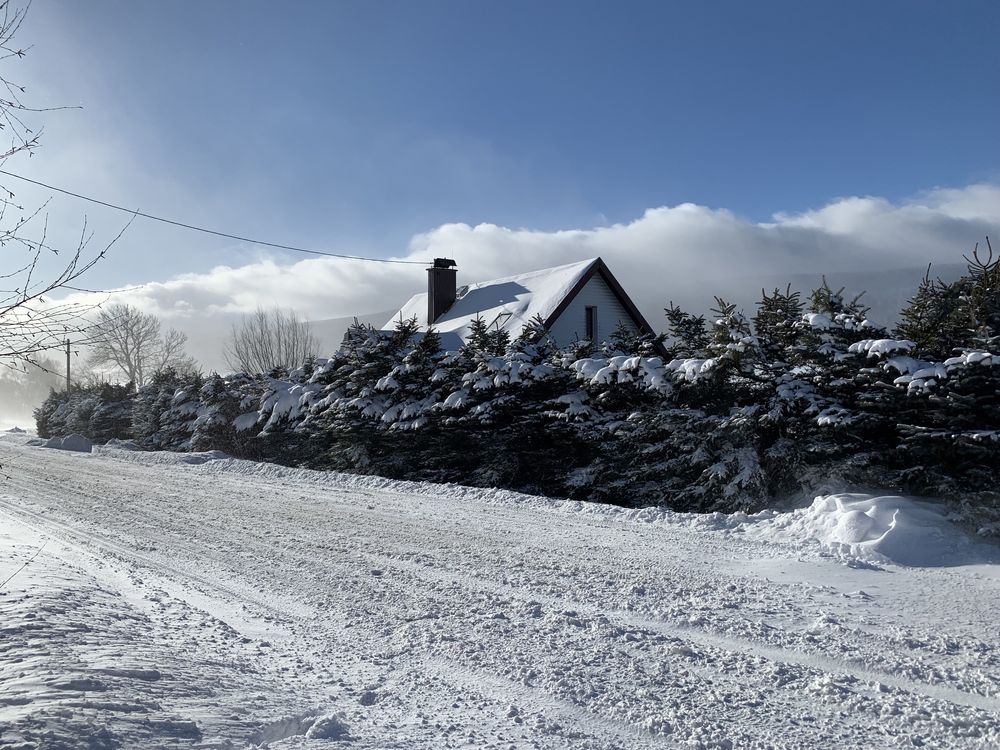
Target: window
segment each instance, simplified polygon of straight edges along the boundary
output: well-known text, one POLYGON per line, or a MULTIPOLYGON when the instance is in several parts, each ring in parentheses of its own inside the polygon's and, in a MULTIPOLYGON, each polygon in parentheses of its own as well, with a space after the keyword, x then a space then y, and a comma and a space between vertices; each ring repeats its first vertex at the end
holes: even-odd
POLYGON ((595 342, 598 334, 597 327, 597 306, 586 306, 586 338, 593 343, 595 342))
POLYGON ((494 327, 498 330, 505 326, 509 320, 512 316, 512 313, 508 312, 500 312, 492 322, 489 327, 494 327))

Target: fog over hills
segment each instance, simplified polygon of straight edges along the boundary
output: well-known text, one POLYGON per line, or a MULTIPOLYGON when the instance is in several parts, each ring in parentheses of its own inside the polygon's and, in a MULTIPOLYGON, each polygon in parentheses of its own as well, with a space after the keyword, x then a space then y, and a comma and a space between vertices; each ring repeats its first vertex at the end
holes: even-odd
MULTIPOLYGON (((771 292, 776 288, 784 289, 788 285, 801 293, 803 301, 807 303, 810 292, 821 285, 824 277, 831 288, 837 290, 843 287, 845 296, 852 297, 863 292, 862 303, 870 308, 869 317, 873 323, 891 327, 927 272, 927 266, 874 271, 845 271, 828 273, 779 275, 775 274, 711 280, 703 279, 693 280, 679 287, 672 301, 689 311, 703 313, 710 316, 716 294, 736 303, 748 315, 752 315, 763 291, 771 292)), ((963 264, 942 264, 931 267, 931 277, 949 281, 959 278, 967 270, 963 264)), ((654 328, 660 330, 656 319, 662 320, 662 310, 644 311, 654 328)))

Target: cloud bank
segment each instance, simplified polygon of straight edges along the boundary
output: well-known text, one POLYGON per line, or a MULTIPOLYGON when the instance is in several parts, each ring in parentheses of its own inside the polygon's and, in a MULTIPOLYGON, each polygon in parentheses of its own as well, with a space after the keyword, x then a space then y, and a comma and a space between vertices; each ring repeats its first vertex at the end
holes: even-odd
MULTIPOLYGON (((650 209, 632 222, 594 228, 548 232, 489 225, 446 224, 412 238, 404 260, 424 260, 443 256, 457 259, 460 282, 483 280, 601 255, 656 328, 660 325, 662 308, 670 299, 704 311, 715 292, 741 299, 757 294, 762 283, 831 277, 832 281, 893 278, 895 270, 961 262, 961 255, 988 234, 1000 235, 1000 185, 976 184, 962 188, 936 189, 897 204, 878 197, 842 197, 818 209, 796 214, 776 213, 769 222, 751 222, 725 210, 690 204, 650 209)), ((395 309, 426 284, 422 267, 321 258, 289 259, 263 256, 245 266, 219 266, 205 273, 182 274, 115 295, 115 301, 135 304, 190 332, 211 329, 210 320, 227 321, 258 306, 276 304, 292 308, 308 319, 319 320, 395 309)), ((877 299, 879 289, 868 289, 877 299)))

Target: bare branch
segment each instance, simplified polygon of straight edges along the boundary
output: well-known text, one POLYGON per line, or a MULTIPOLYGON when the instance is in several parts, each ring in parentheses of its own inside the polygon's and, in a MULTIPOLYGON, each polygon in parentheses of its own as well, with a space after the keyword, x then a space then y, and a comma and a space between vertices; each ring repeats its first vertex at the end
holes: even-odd
POLYGON ((250 373, 268 373, 276 369, 291 370, 301 366, 307 359, 316 355, 318 348, 318 343, 308 324, 298 318, 294 311, 275 306, 269 310, 259 307, 255 312, 244 316, 241 324, 233 326, 224 352, 228 365, 235 370, 250 373))
MULTIPOLYGON (((28 367, 38 367, 42 354, 64 348, 67 338, 78 346, 87 344, 95 332, 84 316, 96 310, 97 305, 53 300, 53 295, 64 289, 76 289, 75 282, 91 269, 121 237, 126 227, 109 243, 94 254, 88 249, 91 239, 85 219, 78 245, 65 254, 48 243, 48 218, 45 212, 47 201, 34 210, 27 210, 13 202, 14 191, 0 186, 8 198, 0 199, 0 245, 6 252, 9 268, 0 268, 0 277, 4 282, 0 295, 0 366, 23 370, 28 367), (51 277, 42 275, 41 256, 45 252, 65 258, 64 266, 51 277), (40 219, 42 225, 35 234, 32 230, 40 219)), ((32 107, 22 99, 26 88, 7 77, 7 65, 0 63, 0 131, 10 139, 8 144, 0 145, 0 164, 5 164, 13 156, 38 147, 42 130, 31 121, 34 114, 52 109, 32 107)), ((31 3, 14 4, 7 0, 0 0, 0 62, 9 64, 22 59, 31 47, 16 47, 14 41, 31 3)))

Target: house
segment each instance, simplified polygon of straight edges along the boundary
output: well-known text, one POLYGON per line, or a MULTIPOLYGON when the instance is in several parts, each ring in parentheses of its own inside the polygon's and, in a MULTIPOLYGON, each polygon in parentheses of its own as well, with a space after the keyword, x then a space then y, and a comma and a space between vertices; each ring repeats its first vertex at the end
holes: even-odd
POLYGON ((564 346, 580 338, 600 343, 609 339, 619 323, 632 333, 653 333, 652 329, 600 257, 570 264, 458 287, 455 260, 438 258, 428 270, 428 290, 411 298, 382 328, 389 330, 401 319, 406 320, 416 316, 424 333, 433 325, 446 349, 458 349, 467 338, 472 323, 478 315, 493 329, 504 329, 515 339, 529 322, 539 315, 556 344, 564 346))

